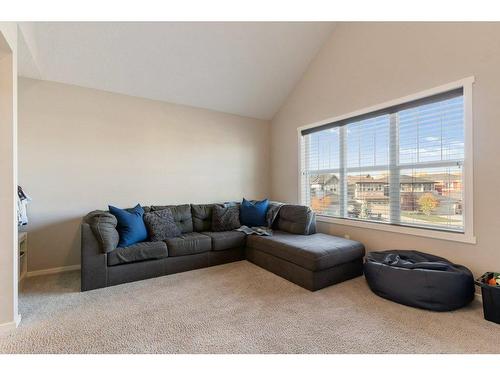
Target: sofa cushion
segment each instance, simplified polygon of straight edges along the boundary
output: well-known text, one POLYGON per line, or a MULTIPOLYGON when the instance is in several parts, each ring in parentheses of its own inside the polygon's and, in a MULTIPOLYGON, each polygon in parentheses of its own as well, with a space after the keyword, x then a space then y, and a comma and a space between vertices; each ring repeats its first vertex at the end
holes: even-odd
POLYGON ((249 201, 244 198, 240 206, 240 220, 241 224, 251 227, 258 226, 267 226, 267 221, 266 216, 269 204, 269 200, 265 199, 261 201, 249 201))
POLYGON ((363 257, 365 252, 364 247, 361 243, 354 241, 321 233, 313 234, 308 236, 293 234, 281 231, 274 231, 272 236, 267 237, 252 235, 248 236, 247 241, 247 246, 267 253, 303 267, 312 271, 318 271, 349 262, 363 257))
POLYGON ((283 205, 279 210, 277 225, 278 229, 284 231, 295 234, 307 235, 310 234, 310 228, 313 221, 315 219, 313 211, 309 207, 300 205, 283 205))
POLYGON ((193 230, 196 232, 210 231, 212 226, 212 213, 214 204, 192 204, 191 209, 193 224, 193 230))
POLYGON ((202 234, 206 235, 210 237, 212 242, 212 250, 217 251, 230 249, 237 248, 244 248, 246 241, 246 236, 243 232, 237 231, 231 230, 233 231, 211 232, 203 232, 202 234))
POLYGON ((88 223, 90 226, 101 247, 102 251, 106 253, 111 251, 117 248, 119 240, 119 234, 116 228, 117 224, 117 220, 115 216, 108 212, 97 210, 91 212, 84 217, 84 222, 88 223))
POLYGON ((212 226, 211 230, 214 232, 230 231, 241 227, 239 216, 239 208, 236 206, 228 206, 216 205, 213 209, 212 222, 212 226))
POLYGON ((181 205, 177 205, 155 206, 151 206, 151 212, 155 211, 162 210, 167 208, 171 210, 172 214, 177 225, 182 233, 188 233, 193 232, 193 224, 191 212, 191 206, 188 204, 181 205))
POLYGON ((166 245, 167 244, 169 256, 179 256, 195 254, 206 252, 211 250, 211 238, 208 236, 200 233, 194 232, 190 233, 185 233, 178 237, 167 239, 165 241, 166 245))
POLYGON ((143 220, 144 210, 138 203, 133 209, 121 209, 113 206, 109 206, 110 213, 116 217, 118 222, 117 227, 120 239, 118 245, 120 247, 126 247, 139 242, 145 241, 148 237, 147 230, 143 220))
POLYGON ((167 245, 163 242, 159 241, 157 242, 142 242, 126 247, 120 247, 112 251, 107 254, 107 262, 108 266, 113 266, 121 264, 156 259, 166 258, 168 255, 167 245))
POLYGON ((168 238, 176 237, 181 235, 181 231, 176 224, 170 209, 160 210, 151 212, 144 214, 144 221, 148 230, 150 241, 162 241, 168 238))

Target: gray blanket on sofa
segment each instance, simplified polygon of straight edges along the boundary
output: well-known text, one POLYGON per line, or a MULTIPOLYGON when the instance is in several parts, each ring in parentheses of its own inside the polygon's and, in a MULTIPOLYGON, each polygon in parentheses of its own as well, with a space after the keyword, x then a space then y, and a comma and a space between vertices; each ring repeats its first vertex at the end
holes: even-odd
POLYGON ((247 235, 272 236, 272 229, 271 229, 267 227, 249 227, 244 225, 239 228, 234 230, 239 231, 244 233, 247 235))
POLYGON ((251 227, 244 225, 237 229, 236 230, 244 233, 248 235, 271 236, 273 232, 272 228, 275 223, 278 216, 280 210, 284 203, 272 201, 269 204, 268 209, 266 214, 266 218, 267 226, 251 227))
POLYGON ((284 203, 274 201, 270 201, 269 204, 268 209, 266 214, 267 226, 268 228, 272 228, 278 216, 280 210, 284 203))

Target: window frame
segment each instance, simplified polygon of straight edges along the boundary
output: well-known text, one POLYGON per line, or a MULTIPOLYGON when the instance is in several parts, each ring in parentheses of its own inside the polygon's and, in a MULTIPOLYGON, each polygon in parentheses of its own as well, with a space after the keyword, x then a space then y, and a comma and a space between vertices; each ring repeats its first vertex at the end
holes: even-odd
POLYGON ((342 121, 354 117, 363 115, 428 97, 456 89, 463 88, 464 112, 464 155, 462 181, 463 191, 463 210, 464 232, 454 232, 437 229, 423 228, 357 220, 346 218, 341 218, 317 214, 317 220, 321 222, 379 230, 451 241, 475 244, 477 239, 474 234, 473 217, 473 131, 472 96, 473 85, 475 81, 474 75, 466 78, 412 94, 339 116, 330 118, 302 126, 297 128, 298 172, 298 202, 305 203, 302 194, 302 172, 305 168, 305 161, 302 154, 302 131, 308 129, 324 126, 330 123, 342 121))

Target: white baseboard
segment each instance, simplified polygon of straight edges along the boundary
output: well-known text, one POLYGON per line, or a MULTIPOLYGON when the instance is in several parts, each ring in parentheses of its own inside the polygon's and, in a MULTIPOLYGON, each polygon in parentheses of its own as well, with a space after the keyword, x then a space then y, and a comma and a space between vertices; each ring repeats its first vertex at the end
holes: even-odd
POLYGON ((15 320, 6 323, 0 324, 0 333, 2 333, 10 331, 18 327, 21 321, 21 316, 22 315, 18 314, 15 320))
POLYGON ((80 269, 80 265, 72 265, 68 266, 58 267, 47 269, 31 271, 28 271, 26 277, 32 277, 37 276, 54 274, 72 271, 78 270, 80 269))

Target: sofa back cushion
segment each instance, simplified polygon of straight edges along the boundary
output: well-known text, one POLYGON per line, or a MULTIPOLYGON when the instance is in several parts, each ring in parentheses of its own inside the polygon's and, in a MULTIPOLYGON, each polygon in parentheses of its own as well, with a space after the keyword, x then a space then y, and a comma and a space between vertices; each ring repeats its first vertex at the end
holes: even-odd
POLYGON ((193 232, 193 223, 191 211, 191 206, 188 204, 181 205, 177 205, 157 206, 151 206, 151 212, 166 209, 170 209, 176 224, 182 233, 189 233, 193 232))
POLYGON ((278 229, 295 234, 307 235, 315 233, 315 214, 309 207, 300 205, 282 205, 279 211, 277 223, 278 229))
POLYGON ((88 223, 95 237, 96 237, 103 252, 107 253, 112 251, 117 248, 119 241, 119 234, 116 228, 117 224, 117 218, 109 212, 98 210, 91 212, 84 217, 84 222, 88 223))
POLYGON ((210 231, 212 226, 212 215, 214 204, 191 204, 191 211, 193 222, 193 228, 195 232, 201 232, 210 231))

